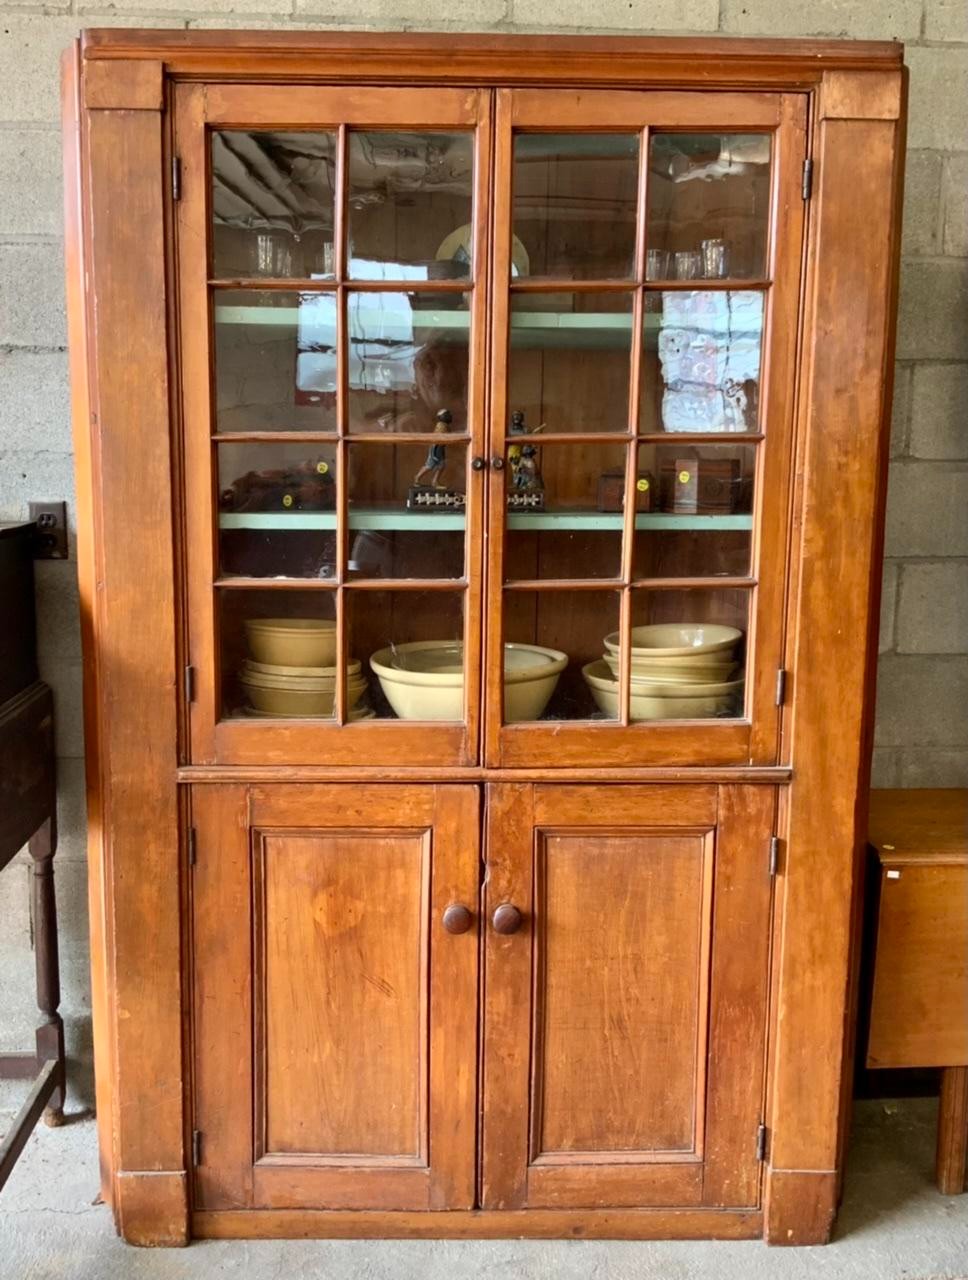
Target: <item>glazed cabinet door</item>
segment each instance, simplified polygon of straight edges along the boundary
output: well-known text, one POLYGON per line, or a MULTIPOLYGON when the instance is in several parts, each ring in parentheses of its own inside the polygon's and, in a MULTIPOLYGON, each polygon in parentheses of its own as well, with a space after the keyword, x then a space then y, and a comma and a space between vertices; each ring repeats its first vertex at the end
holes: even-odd
POLYGON ((491 94, 473 89, 184 84, 176 92, 175 133, 182 197, 174 206, 179 308, 178 357, 182 395, 184 562, 187 591, 190 749, 193 762, 451 765, 478 759, 485 365, 485 314, 491 94))
POLYGON ((199 1209, 273 1208, 414 1209, 468 1208, 474 1201, 477 1027, 478 791, 471 786, 345 785, 199 786, 191 797, 198 855, 193 876, 194 1067, 195 1125, 199 1135, 194 1202, 199 1209))
POLYGON ((775 801, 773 789, 758 787, 508 784, 490 787, 487 808, 482 1203, 486 1208, 756 1206, 760 1195, 757 1131, 762 1116, 771 888, 768 853, 775 801))
POLYGON ((486 701, 486 762, 505 767, 772 762, 778 751, 777 672, 782 663, 803 219, 806 95, 770 93, 572 90, 499 89, 495 133, 486 701))

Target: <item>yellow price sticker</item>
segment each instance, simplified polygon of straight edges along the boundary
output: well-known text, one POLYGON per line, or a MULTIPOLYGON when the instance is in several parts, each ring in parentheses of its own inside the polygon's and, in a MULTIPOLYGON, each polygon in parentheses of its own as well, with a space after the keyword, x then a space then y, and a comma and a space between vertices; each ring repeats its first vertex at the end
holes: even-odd
POLYGON ((681 484, 685 484, 689 483, 691 476, 690 472, 687 470, 681 470, 678 474, 678 479, 681 484))
POLYGON ((637 490, 640 492, 646 492, 649 488, 649 481, 644 478, 640 478, 637 482, 637 490))
POLYGON ((319 474, 324 475, 328 474, 329 466, 325 461, 321 461, 317 463, 316 470, 319 474))
POLYGON ((285 494, 282 499, 282 505, 286 508, 292 507, 294 500, 292 494, 285 494))

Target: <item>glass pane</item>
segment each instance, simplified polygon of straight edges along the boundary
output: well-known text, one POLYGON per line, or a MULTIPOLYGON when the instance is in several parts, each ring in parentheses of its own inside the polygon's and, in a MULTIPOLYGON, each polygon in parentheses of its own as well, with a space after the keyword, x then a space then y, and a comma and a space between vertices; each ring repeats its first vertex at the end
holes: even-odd
POLYGON ((422 280, 468 278, 472 272, 472 219, 473 137, 468 133, 392 132, 352 132, 349 141, 349 276, 358 279, 422 280))
POLYGON ((541 134, 518 134, 514 141, 513 203, 514 239, 512 254, 512 276, 546 276, 571 279, 630 278, 634 272, 636 227, 639 139, 637 134, 541 134))
POLYGON ((347 593, 349 652, 360 659, 369 682, 370 704, 377 719, 460 721, 464 718, 463 592, 403 592, 362 590, 347 593))
POLYGON ((467 433, 467 396, 470 330, 470 313, 458 295, 436 293, 366 292, 348 294, 347 315, 349 342, 349 430, 364 432, 384 431, 433 432, 441 425, 440 414, 450 415, 444 423, 452 434, 467 433))
POLYGON ((618 628, 620 596, 616 591, 505 591, 503 600, 505 650, 504 723, 524 721, 608 720, 618 718, 617 700, 589 679, 604 652, 604 637, 618 628))
POLYGON ((336 153, 335 132, 221 131, 212 135, 213 268, 216 278, 320 278, 332 276, 336 153))
POLYGON ((336 431, 336 300, 333 295, 268 291, 218 291, 214 299, 216 382, 216 429, 221 432, 291 430, 336 431))
POLYGON ((510 432, 627 432, 629 428, 629 386, 632 322, 632 294, 524 294, 512 296, 510 343, 509 400, 510 432))
MULTIPOLYGON (((743 715, 746 646, 751 593, 739 590, 645 590, 632 592, 630 719, 634 720, 736 718, 743 715)), ((608 638, 606 664, 615 672, 618 663, 617 634, 608 638)))
POLYGON ((767 134, 713 134, 659 133, 651 136, 649 157, 646 274, 649 279, 735 278, 754 279, 765 275, 770 189, 771 136, 767 134))
POLYGON ((622 526, 621 498, 624 492, 626 446, 597 444, 553 445, 543 447, 532 438, 520 443, 509 442, 507 453, 507 531, 505 549, 505 580, 619 577, 621 570, 622 526), (613 505, 617 491, 620 506, 613 505))
POLYGON ((633 550, 633 576, 637 578, 657 577, 738 576, 749 572, 752 540, 754 483, 756 446, 690 446, 687 442, 676 446, 643 445, 639 447, 636 486, 636 532, 633 550))
POLYGON ((240 443, 218 445, 219 550, 221 574, 235 576, 332 578, 336 576, 336 445, 306 445, 297 443, 261 444, 240 443))
POLYGON ((427 443, 353 444, 349 450, 349 575, 370 578, 462 578, 464 569, 467 446, 434 442, 427 443))
POLYGON ((763 293, 749 291, 667 291, 645 294, 640 431, 644 433, 669 432, 742 432, 758 430, 763 309, 763 293))
MULTIPOLYGON (((321 590, 297 592, 278 590, 224 590, 217 593, 223 716, 267 718, 333 718, 336 671, 336 593, 321 590)), ((351 678, 356 685, 360 679, 355 669, 351 678)))

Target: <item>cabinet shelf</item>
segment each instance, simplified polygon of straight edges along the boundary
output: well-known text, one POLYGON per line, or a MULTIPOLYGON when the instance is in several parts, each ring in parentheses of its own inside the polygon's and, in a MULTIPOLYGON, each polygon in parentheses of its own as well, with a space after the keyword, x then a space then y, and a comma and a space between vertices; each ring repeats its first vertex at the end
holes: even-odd
MULTIPOLYGON (((510 316, 510 338, 514 346, 593 348, 626 347, 629 341, 633 322, 631 312, 516 311, 510 316)), ((423 333, 447 334, 464 338, 469 334, 471 314, 467 309, 418 309, 394 313, 377 306, 356 306, 350 318, 350 342, 395 344, 409 342, 423 333)), ((253 330, 285 328, 296 334, 303 324, 318 327, 309 307, 246 305, 216 305, 215 318, 217 326, 245 326, 253 330)), ((659 331, 664 321, 661 314, 649 312, 643 316, 644 328, 659 331)), ((760 332, 761 324, 759 317, 742 329, 752 335, 760 332)))
MULTIPOLYGON (((349 511, 349 528, 356 530, 464 530, 466 516, 461 512, 427 512, 388 508, 354 508, 349 511)), ((506 526, 512 530, 621 530, 623 522, 623 514, 614 512, 556 510, 537 512, 509 512, 506 526)), ((220 513, 219 528, 226 530, 335 530, 337 519, 335 511, 284 513, 271 512, 220 513)), ((636 529, 716 531, 752 529, 752 515, 747 513, 716 515, 688 515, 668 513, 639 513, 634 520, 636 529)))

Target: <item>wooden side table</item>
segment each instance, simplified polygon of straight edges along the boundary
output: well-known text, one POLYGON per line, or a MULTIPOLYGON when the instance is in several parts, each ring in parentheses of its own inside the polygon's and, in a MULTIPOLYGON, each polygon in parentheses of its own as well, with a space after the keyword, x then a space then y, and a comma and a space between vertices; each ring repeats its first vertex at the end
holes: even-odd
POLYGON ((871 793, 870 840, 877 858, 877 922, 873 984, 866 1063, 868 1068, 941 1067, 942 1071, 936 1172, 938 1187, 945 1195, 964 1192, 968 1151, 968 789, 943 790, 876 790, 871 793))
POLYGON ((56 793, 53 702, 50 688, 38 679, 35 654, 33 575, 34 524, 0 525, 0 594, 4 607, 3 627, 0 631, 0 873, 27 842, 32 861, 31 904, 35 940, 37 1001, 41 1014, 33 1053, 0 1053, 0 1079, 33 1080, 25 1101, 0 1144, 0 1185, 1 1189, 42 1112, 48 1124, 60 1124, 63 1119, 65 1068, 63 1026, 58 1010, 60 997, 53 859, 56 848, 56 793))

